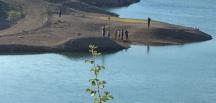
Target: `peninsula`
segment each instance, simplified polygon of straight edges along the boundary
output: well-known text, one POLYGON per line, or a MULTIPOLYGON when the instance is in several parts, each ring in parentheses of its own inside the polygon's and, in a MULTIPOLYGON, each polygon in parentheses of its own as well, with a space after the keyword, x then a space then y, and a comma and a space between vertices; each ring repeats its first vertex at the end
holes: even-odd
POLYGON ((19 7, 22 13, 23 17, 18 20, 7 28, 0 30, 0 52, 4 53, 13 52, 11 53, 22 52, 20 53, 29 52, 67 52, 88 51, 88 45, 93 44, 97 45, 101 51, 108 51, 121 50, 128 47, 132 44, 159 45, 178 45, 188 43, 199 42, 213 39, 211 36, 199 30, 194 28, 175 25, 170 24, 157 21, 151 21, 151 27, 148 29, 147 21, 139 19, 119 18, 117 14, 112 13, 102 9, 102 7, 116 7, 125 6, 129 5, 133 3, 139 2, 139 0, 0 0, 2 2, 15 7, 19 7), (117 40, 113 39, 116 30, 120 30, 122 29, 127 29, 129 32, 129 38, 127 41, 123 40, 117 40), (101 29, 104 25, 107 30, 110 30, 111 37, 102 37, 101 33, 101 29))

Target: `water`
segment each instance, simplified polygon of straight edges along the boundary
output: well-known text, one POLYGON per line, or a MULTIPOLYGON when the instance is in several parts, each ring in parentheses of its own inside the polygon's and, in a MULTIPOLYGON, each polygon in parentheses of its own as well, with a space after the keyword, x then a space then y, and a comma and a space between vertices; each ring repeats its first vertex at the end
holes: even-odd
POLYGON ((8 27, 9 27, 9 21, 8 21, 6 16, 7 14, 6 15, 5 10, 6 12, 9 7, 10 6, 0 1, 0 30, 4 29, 8 27))
POLYGON ((120 17, 131 18, 135 18, 146 19, 150 17, 155 20, 158 20, 170 23, 200 28, 200 29, 205 31, 211 34, 215 34, 215 28, 213 28, 216 22, 215 18, 216 14, 214 11, 216 10, 216 1, 214 0, 180 0, 143 0, 139 3, 135 4, 128 7, 119 8, 115 9, 111 9, 111 11, 121 15, 120 16, 120 17))
POLYGON ((8 27, 9 27, 9 22, 5 19, 1 19, 0 17, 0 30, 4 29, 8 27))
MULTIPOLYGON (((107 68, 107 70, 103 72, 103 79, 108 80, 107 88, 115 97, 115 99, 109 103, 215 103, 216 99, 216 47, 215 45, 216 41, 214 39, 210 41, 179 46, 150 47, 149 53, 146 46, 132 46, 132 48, 115 53, 104 55, 98 58, 98 62, 104 64, 107 68)), ((83 61, 89 57, 84 55, 70 54, 37 54, 35 55, 0 55, 0 98, 1 96, 0 103, 90 103, 91 98, 84 92, 85 88, 88 87, 87 79, 91 77, 88 71, 89 66, 84 64, 83 61)), ((153 19, 187 26, 198 27, 202 30, 210 34, 215 38, 216 34, 216 30, 215 26, 216 20, 215 7, 216 1, 212 0, 161 0, 144 0, 139 3, 132 5, 126 8, 112 9, 113 12, 119 13, 122 17, 145 18, 150 17, 153 19)))

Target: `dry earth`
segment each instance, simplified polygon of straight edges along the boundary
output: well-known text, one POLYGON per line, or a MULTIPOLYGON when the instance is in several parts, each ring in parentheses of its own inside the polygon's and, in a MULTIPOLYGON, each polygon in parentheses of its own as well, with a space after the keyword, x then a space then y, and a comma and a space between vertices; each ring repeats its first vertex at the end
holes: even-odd
POLYGON ((210 35, 206 34, 203 32, 192 28, 175 25, 154 21, 152 22, 150 30, 147 28, 147 24, 145 20, 139 20, 118 18, 116 15, 103 10, 98 7, 89 4, 78 0, 66 0, 61 3, 51 3, 44 0, 0 0, 9 4, 18 6, 22 7, 25 17, 17 22, 14 26, 0 31, 0 52, 39 52, 72 51, 86 51, 89 44, 92 43, 99 46, 100 49, 104 51, 118 50, 123 49, 128 47, 128 44, 137 43, 152 45, 161 45, 180 44, 203 41, 213 39, 210 35), (127 41, 115 40, 107 38, 101 38, 101 27, 106 24, 106 28, 111 30, 112 37, 114 37, 114 30, 127 29, 129 32, 129 40, 127 41), (62 8, 62 17, 60 18, 58 14, 60 9, 58 8, 62 8))

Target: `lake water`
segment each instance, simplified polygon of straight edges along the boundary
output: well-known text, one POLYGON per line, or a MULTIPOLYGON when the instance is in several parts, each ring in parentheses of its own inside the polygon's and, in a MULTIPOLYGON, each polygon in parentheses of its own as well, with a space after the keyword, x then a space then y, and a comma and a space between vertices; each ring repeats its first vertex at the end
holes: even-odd
MULTIPOLYGON (((148 52, 145 46, 133 46, 129 49, 114 53, 104 55, 98 58, 98 62, 104 64, 107 68, 107 70, 103 72, 103 79, 108 80, 107 89, 114 94, 115 99, 108 103, 215 103, 216 99, 216 41, 214 39, 210 41, 179 46, 158 46, 150 47, 150 51, 148 52)), ((89 66, 84 64, 84 60, 90 57, 87 56, 75 54, 48 54, 22 55, 0 55, 0 103, 90 103, 91 98, 83 91, 89 86, 87 82, 91 76, 88 71, 89 66)), ((215 26, 216 22, 216 6, 216 0, 144 0, 139 3, 124 8, 112 9, 111 11, 118 13, 121 17, 144 18, 150 17, 155 20, 165 21, 171 23, 188 26, 197 27, 216 38, 216 30, 215 26)))
POLYGON ((0 30, 4 29, 8 27, 9 27, 9 22, 7 20, 3 19, 0 18, 0 30))
POLYGON ((7 9, 9 6, 6 4, 0 1, 0 30, 4 29, 8 27, 9 27, 9 21, 5 19, 7 19, 6 14, 6 13, 2 11, 6 11, 4 10, 7 9))

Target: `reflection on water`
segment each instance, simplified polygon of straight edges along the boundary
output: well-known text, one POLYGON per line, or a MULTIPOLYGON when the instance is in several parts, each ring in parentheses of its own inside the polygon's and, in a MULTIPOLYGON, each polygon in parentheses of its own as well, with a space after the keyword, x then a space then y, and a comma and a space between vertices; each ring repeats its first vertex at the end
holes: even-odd
MULTIPOLYGON (((141 103, 145 101, 149 103, 153 103, 157 102, 164 103, 174 102, 176 101, 186 103, 196 102, 208 100, 207 103, 214 103, 216 90, 215 85, 216 87, 216 73, 214 63, 215 65, 214 57, 204 58, 207 54, 202 54, 202 51, 197 52, 191 51, 191 46, 173 46, 157 47, 151 46, 151 55, 148 55, 147 46, 132 46, 130 49, 110 54, 106 54, 101 56, 97 59, 97 63, 106 65, 106 69, 102 74, 102 78, 107 81, 108 81, 107 88, 109 90, 114 94, 115 98, 112 102, 117 103, 121 102, 128 103, 141 103), (199 57, 203 59, 198 59, 196 54, 200 54, 199 57), (181 52, 182 49, 188 52, 181 52)), ((87 86, 88 88, 88 79, 92 77, 89 71, 90 65, 84 63, 85 60, 90 58, 90 56, 84 56, 77 54, 54 54, 51 53, 47 54, 21 55, 1 55, 0 58, 0 89, 1 103, 80 103, 84 103, 89 102, 91 98, 84 91, 87 86)))
POLYGON ((151 52, 150 51, 150 45, 147 45, 147 53, 151 52))
MULTIPOLYGON (((108 82, 107 89, 112 92, 115 98, 111 103, 215 103, 216 99, 216 71, 215 67, 216 61, 215 57, 216 53, 215 40, 210 41, 177 46, 133 46, 129 50, 124 50, 114 53, 101 55, 97 60, 99 64, 103 64, 106 66, 106 70, 102 74, 102 78, 108 82)), ((86 59, 90 58, 90 54, 69 54, 71 53, 59 54, 50 53, 46 54, 22 55, 1 55, 0 58, 0 103, 88 103, 91 99, 88 94, 85 93, 85 88, 88 87, 88 79, 92 77, 89 71, 90 66, 84 63, 86 59)), ((201 0, 165 0, 143 0, 141 6, 135 4, 124 9, 127 11, 120 9, 114 9, 122 15, 127 14, 131 16, 143 17, 144 15, 149 16, 173 23, 199 27, 206 32, 211 34, 215 37, 216 32, 215 23, 215 0, 209 0, 205 1, 201 0), (203 17, 207 18, 203 21, 203 17)))
MULTIPOLYGON (((76 53, 77 52, 69 53, 71 52, 67 52, 63 53, 58 53, 58 54, 66 57, 67 58, 74 60, 84 58, 91 58, 92 57, 91 53, 86 52, 82 52, 76 53)), ((102 58, 103 57, 117 53, 117 51, 113 52, 104 52, 100 54, 104 54, 100 56, 102 58)), ((99 50, 98 52, 100 52, 99 50)))

